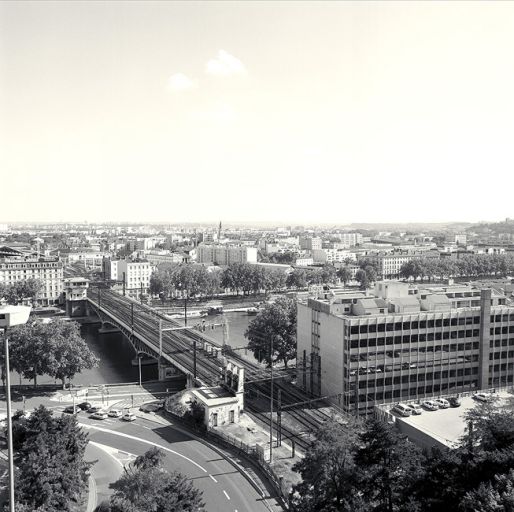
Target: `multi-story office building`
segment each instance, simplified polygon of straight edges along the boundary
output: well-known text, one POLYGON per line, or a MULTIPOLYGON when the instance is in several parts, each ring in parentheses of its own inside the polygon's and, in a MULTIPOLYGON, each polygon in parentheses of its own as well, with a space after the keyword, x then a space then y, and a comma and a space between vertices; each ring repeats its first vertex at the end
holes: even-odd
POLYGON ((223 265, 229 265, 233 263, 257 263, 257 248, 253 247, 229 245, 214 245, 200 244, 197 248, 197 262, 199 263, 223 265))
POLYGON ((24 254, 19 251, 13 250, 9 257, 0 257, 0 284, 11 285, 22 280, 35 279, 41 282, 42 288, 40 292, 36 298, 37 302, 43 305, 48 305, 57 303, 62 299, 63 285, 63 262, 57 257, 38 257, 35 255, 28 255, 24 254))
POLYGON ((299 239, 300 249, 305 250, 311 251, 317 249, 322 249, 322 239, 318 237, 300 237, 299 239))
POLYGON ((493 289, 462 286, 423 288, 395 282, 378 282, 375 287, 375 294, 371 297, 362 292, 348 292, 325 299, 308 299, 307 303, 298 303, 298 323, 297 329, 298 385, 317 396, 330 396, 332 401, 348 412, 367 414, 378 404, 512 385, 514 373, 514 307, 506 304, 506 297, 493 289))

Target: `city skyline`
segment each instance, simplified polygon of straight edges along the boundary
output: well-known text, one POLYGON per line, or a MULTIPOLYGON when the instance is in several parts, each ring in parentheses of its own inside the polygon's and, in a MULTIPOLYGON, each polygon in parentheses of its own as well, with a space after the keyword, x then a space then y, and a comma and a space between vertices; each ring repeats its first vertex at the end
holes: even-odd
POLYGON ((514 5, 506 3, 335 3, 45 2, 3 2, 0 6, 0 52, 4 63, 0 99, 0 123, 2 186, 0 221, 88 222, 218 222, 264 223, 329 224, 502 220, 511 217, 509 179, 513 158, 509 151, 509 134, 514 130, 513 71, 508 65, 513 42, 514 5))

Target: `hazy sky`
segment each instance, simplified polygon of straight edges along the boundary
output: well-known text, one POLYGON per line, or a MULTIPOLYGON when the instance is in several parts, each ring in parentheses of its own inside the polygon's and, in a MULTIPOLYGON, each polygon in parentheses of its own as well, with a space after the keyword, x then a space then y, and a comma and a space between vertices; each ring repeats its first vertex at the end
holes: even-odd
POLYGON ((0 2, 0 220, 178 221, 229 220, 320 222, 374 222, 502 219, 514 216, 514 3, 506 2, 395 2, 154 2, 15 2, 0 2))

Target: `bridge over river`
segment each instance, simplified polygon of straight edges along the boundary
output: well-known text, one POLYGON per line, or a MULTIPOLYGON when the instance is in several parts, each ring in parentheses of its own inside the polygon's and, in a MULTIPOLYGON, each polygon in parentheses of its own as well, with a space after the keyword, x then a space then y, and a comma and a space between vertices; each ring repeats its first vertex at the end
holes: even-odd
POLYGON ((307 447, 307 441, 301 435, 315 434, 334 411, 319 399, 311 397, 298 388, 282 378, 285 375, 275 372, 275 383, 271 385, 271 372, 256 363, 248 361, 192 327, 187 327, 150 307, 106 288, 89 287, 87 294, 88 307, 96 313, 104 325, 110 324, 124 334, 138 353, 143 353, 158 360, 160 378, 164 378, 166 367, 174 367, 188 376, 191 384, 210 386, 218 385, 222 378, 223 369, 228 359, 245 369, 246 408, 264 422, 269 422, 269 412, 262 408, 262 403, 269 403, 273 392, 274 409, 277 413, 272 422, 277 430, 279 439, 284 432, 286 438, 295 438, 300 447, 307 447), (282 416, 287 417, 287 426, 282 425, 282 416))

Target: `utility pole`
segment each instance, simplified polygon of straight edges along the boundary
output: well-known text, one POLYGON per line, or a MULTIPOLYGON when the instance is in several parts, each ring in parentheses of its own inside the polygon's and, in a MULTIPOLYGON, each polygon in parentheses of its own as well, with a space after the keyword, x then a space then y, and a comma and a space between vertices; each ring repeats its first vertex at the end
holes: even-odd
POLYGON ((132 333, 133 335, 134 325, 134 303, 131 303, 131 327, 132 333))
POLYGON ((277 446, 281 446, 282 435, 281 424, 281 413, 282 415, 281 408, 281 390, 279 387, 278 392, 278 398, 277 419, 277 446))
POLYGON ((270 426, 269 439, 270 447, 269 451, 270 457, 270 464, 272 463, 273 451, 273 401, 274 397, 273 378, 273 338, 271 335, 270 340, 270 375, 271 379, 270 384, 270 426))
POLYGON ((126 274, 124 271, 122 274, 123 280, 122 284, 123 288, 123 295, 125 298, 126 294, 126 274))

